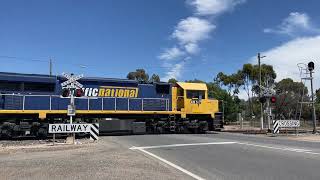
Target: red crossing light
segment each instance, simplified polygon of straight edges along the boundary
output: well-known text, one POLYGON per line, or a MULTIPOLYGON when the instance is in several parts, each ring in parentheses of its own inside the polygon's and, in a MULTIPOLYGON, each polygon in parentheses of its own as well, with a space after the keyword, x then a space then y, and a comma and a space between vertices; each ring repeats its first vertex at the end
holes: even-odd
POLYGON ((75 91, 75 95, 76 97, 80 97, 84 95, 84 93, 82 89, 76 89, 75 91))
POLYGON ((271 103, 276 103, 276 97, 272 96, 270 99, 271 103))

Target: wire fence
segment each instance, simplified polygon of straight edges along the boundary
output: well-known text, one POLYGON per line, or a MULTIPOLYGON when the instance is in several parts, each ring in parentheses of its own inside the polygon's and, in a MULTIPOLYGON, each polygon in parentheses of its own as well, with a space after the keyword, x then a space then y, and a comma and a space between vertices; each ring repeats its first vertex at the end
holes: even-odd
MULTIPOLYGON (((226 130, 260 130, 261 128, 261 122, 260 118, 253 118, 251 119, 247 118, 243 118, 242 122, 241 119, 239 122, 239 120, 232 122, 226 122, 225 127, 226 130)), ((311 119, 304 119, 300 120, 300 127, 296 129, 300 130, 300 132, 311 131, 313 130, 313 120, 311 119)), ((274 121, 270 120, 270 127, 267 119, 264 119, 264 121, 263 126, 265 130, 270 129, 272 130, 273 128, 273 122, 274 121)), ((317 122, 317 128, 319 128, 320 130, 320 122, 318 119, 317 122)))

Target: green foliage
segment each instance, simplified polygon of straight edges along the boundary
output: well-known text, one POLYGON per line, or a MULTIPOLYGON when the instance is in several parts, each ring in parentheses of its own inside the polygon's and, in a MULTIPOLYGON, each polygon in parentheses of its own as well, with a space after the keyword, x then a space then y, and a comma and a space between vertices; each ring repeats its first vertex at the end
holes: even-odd
POLYGON ((150 79, 149 81, 152 82, 160 82, 160 79, 159 75, 155 74, 153 74, 150 79))
POLYGON ((196 79, 192 80, 187 80, 184 82, 191 83, 206 83, 204 81, 196 79))
MULTIPOLYGON (((226 89, 229 95, 235 99, 237 94, 239 93, 242 88, 246 93, 248 100, 246 101, 241 101, 237 104, 237 108, 239 108, 244 111, 245 115, 251 117, 255 114, 258 114, 260 104, 257 102, 257 98, 259 95, 260 90, 259 83, 259 66, 248 63, 243 65, 242 68, 229 75, 227 75, 222 72, 218 73, 214 80, 221 88, 226 89)), ((268 80, 268 84, 273 84, 276 77, 276 73, 271 65, 261 64, 261 82, 264 87, 268 80)), ((240 110, 237 111, 240 112, 240 110)))
POLYGON ((149 76, 144 69, 135 69, 137 70, 133 72, 129 72, 127 76, 127 78, 131 80, 135 80, 143 82, 148 82, 149 78, 149 76))
POLYGON ((320 105, 320 89, 317 89, 316 92, 316 101, 315 99, 316 103, 319 103, 320 105))
POLYGON ((176 84, 174 83, 178 82, 176 79, 172 78, 168 80, 168 83, 176 84))
MULTIPOLYGON (((307 87, 305 87, 303 83, 299 82, 295 82, 291 79, 290 78, 286 78, 276 83, 277 96, 277 100, 274 106, 274 111, 276 118, 281 119, 297 119, 300 111, 300 106, 298 105, 302 98, 303 93, 302 93, 304 90, 304 101, 308 101, 309 100, 307 87)), ((302 106, 302 117, 308 118, 310 114, 310 107, 306 106, 306 104, 302 106)))
POLYGON ((225 90, 220 87, 217 83, 214 83, 210 82, 212 83, 207 83, 208 91, 208 97, 216 99, 220 101, 219 106, 219 111, 223 112, 223 107, 224 105, 225 121, 234 121, 238 120, 236 118, 238 112, 241 112, 240 103, 241 102, 239 98, 236 96, 232 96, 225 90))

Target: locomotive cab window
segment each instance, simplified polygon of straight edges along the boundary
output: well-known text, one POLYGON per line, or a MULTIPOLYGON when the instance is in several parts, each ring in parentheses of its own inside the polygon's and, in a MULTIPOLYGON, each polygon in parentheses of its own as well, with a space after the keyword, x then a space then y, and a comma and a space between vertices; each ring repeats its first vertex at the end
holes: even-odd
POLYGON ((187 99, 205 99, 205 91, 203 90, 187 90, 187 99))
POLYGON ((55 84, 51 83, 24 83, 24 91, 28 91, 41 92, 53 92, 55 89, 55 84))
POLYGON ((169 94, 170 92, 170 85, 166 84, 156 84, 156 93, 159 94, 169 94))
POLYGON ((21 84, 23 83, 19 82, 15 82, 5 81, 0 81, 0 90, 5 91, 21 91, 21 84))

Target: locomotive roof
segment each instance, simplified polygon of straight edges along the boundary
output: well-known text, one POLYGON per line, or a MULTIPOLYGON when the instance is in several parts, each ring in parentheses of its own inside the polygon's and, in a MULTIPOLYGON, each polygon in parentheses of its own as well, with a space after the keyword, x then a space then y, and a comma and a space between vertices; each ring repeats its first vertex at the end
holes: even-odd
MULTIPOLYGON (((18 73, 4 72, 0 72, 0 80, 7 81, 17 81, 36 82, 51 83, 55 83, 57 79, 65 80, 66 78, 60 75, 54 75, 36 74, 18 73)), ((103 82, 120 82, 127 83, 138 84, 139 82, 135 80, 122 79, 118 78, 112 78, 94 77, 83 77, 85 78, 81 78, 80 81, 84 81, 103 82)), ((160 84, 168 84, 166 83, 160 82, 162 83, 160 84)))
POLYGON ((56 81, 56 76, 44 75, 38 74, 34 74, 16 73, 4 72, 0 72, 0 80, 7 81, 18 81, 35 82, 53 83, 56 81))
POLYGON ((186 90, 207 90, 207 85, 204 83, 191 83, 181 82, 177 82, 178 85, 182 88, 186 90))

